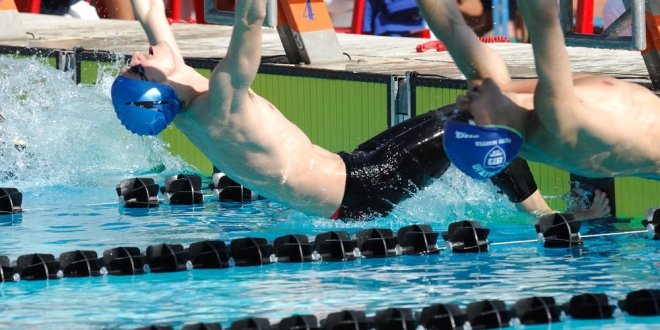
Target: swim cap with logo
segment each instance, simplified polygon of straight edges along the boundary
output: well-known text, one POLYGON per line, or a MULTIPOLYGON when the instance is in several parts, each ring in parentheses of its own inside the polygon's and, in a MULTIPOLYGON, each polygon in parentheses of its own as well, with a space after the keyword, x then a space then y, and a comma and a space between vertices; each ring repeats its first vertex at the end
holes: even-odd
POLYGON ((472 178, 480 180, 491 178, 506 168, 515 158, 522 145, 522 137, 520 133, 513 129, 503 126, 478 126, 451 120, 445 124, 444 145, 445 151, 450 161, 460 170, 472 178))
POLYGON ((125 127, 132 132, 139 135, 157 135, 169 125, 180 110, 180 104, 179 99, 175 91, 171 87, 161 83, 143 80, 136 80, 118 76, 114 82, 111 89, 112 102, 117 116, 125 127))

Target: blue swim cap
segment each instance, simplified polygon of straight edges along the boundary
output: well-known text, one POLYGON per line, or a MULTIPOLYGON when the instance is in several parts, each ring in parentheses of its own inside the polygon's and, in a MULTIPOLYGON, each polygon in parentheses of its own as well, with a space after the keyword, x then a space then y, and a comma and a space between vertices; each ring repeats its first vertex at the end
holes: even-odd
POLYGON ((495 176, 509 165, 515 158, 522 145, 522 139, 521 134, 513 129, 502 126, 477 126, 451 120, 445 124, 444 143, 445 151, 450 161, 460 170, 475 179, 482 180, 495 176))
POLYGON ((166 128, 173 120, 180 110, 180 104, 179 99, 175 91, 169 86, 163 84, 150 81, 138 80, 131 79, 120 76, 114 81, 111 90, 111 94, 112 102, 118 118, 128 130, 139 135, 156 135, 166 128))

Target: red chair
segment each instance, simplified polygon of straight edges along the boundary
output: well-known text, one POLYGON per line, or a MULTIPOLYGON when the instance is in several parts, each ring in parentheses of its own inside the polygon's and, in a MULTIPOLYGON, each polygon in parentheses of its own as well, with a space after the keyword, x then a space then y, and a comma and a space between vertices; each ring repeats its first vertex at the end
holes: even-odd
POLYGON ((578 0, 576 20, 575 31, 576 33, 593 34, 594 32, 593 24, 594 14, 594 0, 578 0))
POLYGON ((362 34, 362 30, 364 15, 364 9, 366 4, 366 0, 354 0, 354 7, 352 19, 351 26, 350 28, 335 28, 335 31, 339 33, 343 33, 362 34))
POLYGON ((199 23, 199 13, 201 13, 201 18, 203 21, 204 11, 203 4, 205 0, 201 0, 201 10, 198 10, 198 0, 195 0, 194 5, 195 14, 196 18, 189 17, 187 20, 181 19, 181 4, 180 0, 169 0, 169 13, 168 20, 170 24, 175 23, 190 23, 192 24, 199 23))
POLYGON ((205 0, 194 0, 194 7, 195 15, 197 23, 204 24, 208 24, 204 19, 205 12, 204 5, 205 0))
POLYGON ((19 12, 38 14, 39 14, 40 10, 40 0, 15 0, 15 3, 19 12))

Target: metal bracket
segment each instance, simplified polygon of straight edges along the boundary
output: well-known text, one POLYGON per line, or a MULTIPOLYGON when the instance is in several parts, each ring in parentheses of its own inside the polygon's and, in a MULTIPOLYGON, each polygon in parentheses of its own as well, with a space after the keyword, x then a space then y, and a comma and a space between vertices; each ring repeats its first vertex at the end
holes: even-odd
POLYGON ((573 0, 560 0, 560 23, 565 36, 567 46, 572 46, 598 48, 615 49, 642 50, 646 48, 646 39, 645 0, 626 0, 627 4, 626 10, 623 15, 616 20, 613 24, 601 33, 597 35, 577 33, 573 32, 573 0), (621 32, 631 25, 633 30, 632 37, 628 36, 618 36, 621 32))
POLYGON ((413 71, 408 71, 405 76, 392 76, 391 91, 391 99, 394 100, 391 104, 393 109, 390 109, 390 122, 392 126, 402 122, 408 119, 412 116, 411 107, 411 90, 409 82, 410 80, 411 74, 417 74, 413 71))

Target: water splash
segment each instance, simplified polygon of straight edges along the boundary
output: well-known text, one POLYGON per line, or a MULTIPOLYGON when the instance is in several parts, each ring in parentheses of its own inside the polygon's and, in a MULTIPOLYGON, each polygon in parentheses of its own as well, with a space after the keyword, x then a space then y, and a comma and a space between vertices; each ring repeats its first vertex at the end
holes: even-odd
POLYGON ((75 185, 94 186, 106 184, 109 175, 124 176, 145 174, 155 168, 163 168, 173 172, 191 171, 188 165, 179 158, 171 155, 166 149, 166 144, 158 137, 142 137, 129 133, 117 119, 112 108, 109 92, 113 77, 109 74, 101 74, 97 85, 76 85, 71 78, 71 73, 54 69, 38 59, 17 59, 0 56, 0 112, 5 120, 0 122, 0 183, 9 183, 13 186, 25 188, 48 185, 75 185))
POLYGON ((467 176, 452 165, 446 172, 429 186, 418 192, 410 198, 399 203, 388 216, 364 221, 328 221, 327 218, 306 216, 292 210, 283 222, 289 222, 292 228, 321 231, 332 230, 345 230, 352 232, 368 227, 396 229, 413 224, 429 224, 437 230, 445 230, 447 225, 453 222, 464 220, 475 220, 484 225, 508 223, 531 224, 535 221, 536 217, 518 210, 512 202, 503 194, 498 192, 498 188, 489 181, 477 181, 467 176))
POLYGON ((595 190, 594 186, 588 184, 577 182, 571 182, 572 189, 564 194, 561 198, 566 202, 567 208, 567 212, 571 212, 584 211, 588 210, 591 206, 595 190))

